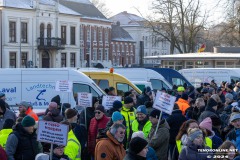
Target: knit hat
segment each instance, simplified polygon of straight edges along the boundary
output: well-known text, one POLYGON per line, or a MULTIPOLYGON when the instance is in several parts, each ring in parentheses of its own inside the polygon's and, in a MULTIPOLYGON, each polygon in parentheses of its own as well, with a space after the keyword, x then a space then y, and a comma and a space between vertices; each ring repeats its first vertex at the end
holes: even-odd
POLYGON ((186 89, 182 86, 179 86, 177 89, 178 92, 184 92, 185 90, 186 89))
POLYGON ((70 108, 69 108, 65 111, 65 115, 66 119, 70 119, 77 115, 78 114, 77 110, 70 108))
POLYGON ((143 131, 136 131, 138 132, 134 132, 132 135, 131 139, 135 138, 136 137, 144 138, 144 134, 143 131))
POLYGON ((13 125, 15 124, 14 120, 10 119, 6 119, 4 123, 3 124, 3 129, 12 129, 13 125))
POLYGON ((51 102, 55 102, 60 106, 61 105, 60 100, 60 96, 58 95, 54 97, 51 99, 51 102))
POLYGON ((34 118, 33 118, 30 116, 25 116, 22 121, 21 123, 23 127, 27 127, 34 126, 35 125, 35 121, 34 118))
POLYGON ((184 92, 181 96, 182 99, 187 100, 188 100, 188 95, 185 93, 184 92))
POLYGON ((58 106, 56 102, 50 102, 49 106, 48 107, 49 110, 57 109, 58 106))
POLYGON ((1 92, 0 94, 0 98, 4 97, 5 95, 6 94, 1 92))
POLYGON ((119 120, 123 120, 123 117, 121 113, 117 111, 116 111, 114 112, 113 112, 112 116, 112 120, 113 122, 117 122, 119 120))
POLYGON ((200 128, 206 129, 210 131, 212 131, 212 121, 210 117, 208 117, 204 119, 199 125, 200 128))
POLYGON ((129 97, 125 97, 124 100, 124 104, 134 103, 133 102, 133 98, 132 98, 128 96, 129 97))
POLYGON ((211 108, 218 105, 218 103, 212 98, 210 98, 207 103, 207 107, 210 107, 211 108))
POLYGON ((225 98, 230 98, 228 99, 233 100, 233 95, 230 93, 226 93, 225 98))
POLYGON ((0 108, 2 109, 6 109, 5 105, 5 101, 1 99, 0 100, 0 108))
POLYGON ((104 106, 100 104, 94 109, 97 110, 98 110, 104 113, 105 111, 104 106))
POLYGON ((117 100, 116 99, 113 103, 113 108, 118 109, 122 108, 122 106, 123 106, 121 102, 117 100))
POLYGON ((196 130, 188 135, 188 139, 191 141, 195 141, 193 140, 195 139, 201 135, 203 135, 202 131, 199 129, 196 130))
POLYGON ((140 105, 137 109, 136 113, 142 113, 146 115, 147 115, 147 113, 146 106, 144 105, 140 105))
POLYGON ((240 113, 237 112, 233 112, 230 117, 229 121, 232 122, 235 120, 240 119, 240 113))
POLYGON ((148 144, 148 143, 145 139, 138 137, 134 137, 136 138, 131 139, 129 146, 129 150, 135 153, 136 154, 137 154, 143 150, 148 144))
POLYGON ((150 116, 154 118, 159 119, 161 111, 156 109, 154 109, 154 111, 153 109, 149 115, 150 116))

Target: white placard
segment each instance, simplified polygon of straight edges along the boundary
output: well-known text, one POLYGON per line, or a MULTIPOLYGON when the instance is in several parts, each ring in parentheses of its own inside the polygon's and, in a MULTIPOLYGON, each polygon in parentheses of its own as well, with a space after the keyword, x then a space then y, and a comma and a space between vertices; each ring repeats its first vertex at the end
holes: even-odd
POLYGON ((73 84, 71 81, 66 80, 62 80, 60 81, 56 81, 56 86, 55 87, 56 91, 65 92, 72 92, 72 88, 73 84))
POLYGON ((48 143, 61 145, 65 146, 67 145, 68 131, 68 127, 67 125, 54 122, 48 121, 39 121, 38 124, 38 129, 37 140, 41 142, 45 142, 48 143))
POLYGON ((80 92, 78 94, 78 105, 84 107, 92 107, 92 93, 88 93, 80 92))
POLYGON ((121 102, 122 99, 121 96, 103 96, 102 105, 106 108, 104 109, 108 110, 113 107, 113 103, 116 99, 117 100, 121 102))
POLYGON ((163 92, 157 91, 156 97, 153 105, 153 108, 160 110, 163 112, 164 112, 170 115, 172 114, 173 109, 176 98, 175 96, 172 96, 168 94, 163 92))

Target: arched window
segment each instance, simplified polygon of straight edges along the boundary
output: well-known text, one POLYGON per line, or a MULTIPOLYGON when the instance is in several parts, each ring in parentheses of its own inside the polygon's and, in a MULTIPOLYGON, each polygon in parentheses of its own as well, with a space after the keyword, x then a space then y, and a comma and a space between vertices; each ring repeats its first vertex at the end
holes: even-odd
POLYGON ((51 24, 48 24, 47 27, 47 37, 50 38, 51 36, 51 31, 52 27, 51 29, 51 24))
POLYGON ((43 38, 44 36, 44 25, 45 24, 41 23, 40 28, 40 37, 43 38))

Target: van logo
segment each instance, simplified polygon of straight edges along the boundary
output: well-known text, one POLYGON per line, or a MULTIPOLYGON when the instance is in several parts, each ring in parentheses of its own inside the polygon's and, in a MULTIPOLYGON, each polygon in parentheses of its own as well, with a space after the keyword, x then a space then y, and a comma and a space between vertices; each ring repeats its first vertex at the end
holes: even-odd
POLYGON ((0 89, 0 94, 1 92, 4 93, 16 93, 16 87, 11 87, 13 88, 4 88, 0 89))
POLYGON ((44 92, 46 92, 46 89, 42 89, 44 90, 36 90, 40 92, 39 93, 36 98, 38 100, 42 100, 47 101, 43 98, 40 98, 41 95, 44 95, 44 92))

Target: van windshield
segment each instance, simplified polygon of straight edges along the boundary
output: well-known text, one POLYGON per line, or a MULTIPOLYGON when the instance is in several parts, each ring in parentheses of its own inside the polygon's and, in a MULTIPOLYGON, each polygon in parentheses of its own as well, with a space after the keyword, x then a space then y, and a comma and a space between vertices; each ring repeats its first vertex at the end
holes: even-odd
POLYGON ((158 90, 162 90, 163 86, 165 89, 169 89, 169 87, 162 81, 158 79, 150 79, 151 85, 152 83, 152 88, 158 90))
POLYGON ((172 78, 172 84, 177 86, 181 85, 181 86, 185 84, 183 83, 186 83, 183 79, 179 78, 172 78))
POLYGON ((124 83, 117 83, 117 95, 122 96, 124 96, 124 93, 133 89, 135 92, 137 91, 135 90, 129 85, 124 83))
MULTIPOLYGON (((92 93, 92 96, 97 98, 101 96, 101 95, 98 94, 91 86, 85 84, 73 83, 73 94, 75 99, 77 97, 77 93, 80 92, 92 93)), ((99 88, 99 89, 102 93, 102 95, 106 95, 102 92, 102 90, 93 83, 93 85, 94 85, 98 88, 99 88)))

